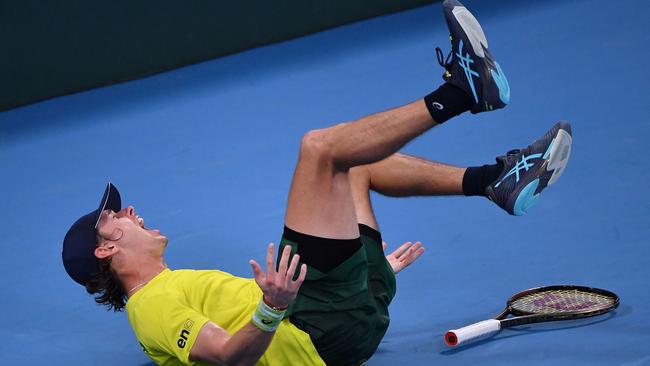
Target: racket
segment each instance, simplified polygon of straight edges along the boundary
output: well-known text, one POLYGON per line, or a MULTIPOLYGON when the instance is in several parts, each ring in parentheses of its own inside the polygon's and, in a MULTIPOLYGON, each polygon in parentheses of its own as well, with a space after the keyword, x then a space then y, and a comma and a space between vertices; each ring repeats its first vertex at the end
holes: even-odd
POLYGON ((457 329, 447 331, 444 337, 447 345, 452 347, 465 343, 485 338, 505 328, 534 323, 563 320, 569 320, 594 316, 603 314, 615 309, 619 304, 619 297, 610 291, 594 288, 579 286, 560 285, 535 288, 518 293, 510 298, 505 309, 493 319, 486 320, 457 329), (515 317, 505 319, 509 315, 513 315, 515 317))

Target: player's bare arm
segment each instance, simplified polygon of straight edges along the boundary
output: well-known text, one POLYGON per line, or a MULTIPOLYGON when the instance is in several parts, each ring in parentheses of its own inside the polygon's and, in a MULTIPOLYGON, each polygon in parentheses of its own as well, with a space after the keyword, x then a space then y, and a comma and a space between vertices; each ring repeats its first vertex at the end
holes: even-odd
MULTIPOLYGON (((221 365, 236 366, 254 365, 264 353, 271 341, 275 331, 263 331, 251 321, 233 335, 209 320, 203 327, 199 333, 195 344, 189 353, 193 360, 211 362, 221 365)), ((266 266, 266 274, 255 260, 250 261, 257 285, 262 289, 265 303, 277 309, 286 309, 295 298, 300 286, 305 278, 307 269, 306 265, 302 265, 297 279, 293 281, 300 255, 296 255, 289 261, 291 246, 285 246, 277 270, 275 266, 274 253, 274 245, 270 244, 267 249, 266 266)))

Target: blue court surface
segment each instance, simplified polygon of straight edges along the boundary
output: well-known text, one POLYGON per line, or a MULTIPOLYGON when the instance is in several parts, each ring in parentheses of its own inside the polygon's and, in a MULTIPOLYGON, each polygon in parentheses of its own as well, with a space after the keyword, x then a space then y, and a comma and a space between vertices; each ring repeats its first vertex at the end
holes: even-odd
MULTIPOLYGON (((124 315, 111 313, 94 304, 92 297, 67 277, 60 260, 62 239, 70 224, 81 215, 95 209, 107 181, 116 183, 126 204, 133 204, 151 228, 160 228, 170 239, 166 257, 170 268, 220 269, 251 278, 249 259, 263 260, 266 243, 280 240, 288 188, 303 133, 419 99, 440 84, 442 71, 435 59, 435 45, 449 51, 448 31, 439 4, 370 20, 138 80, 60 98, 0 113, 0 155, 2 207, 0 254, 1 364, 104 365, 149 365, 124 315)), ((374 204, 385 240, 393 248, 405 241, 422 240, 428 250, 418 262, 398 276, 398 293, 391 308, 392 324, 370 365, 650 365, 650 198, 647 187, 650 176, 650 161, 646 155, 650 140, 649 46, 649 1, 466 1, 466 5, 482 23, 492 52, 511 82, 511 105, 498 112, 461 116, 425 134, 404 149, 407 153, 462 166, 486 164, 510 149, 528 145, 561 118, 573 124, 574 140, 572 158, 561 181, 543 193, 541 201, 526 217, 510 217, 486 199, 457 197, 396 199, 374 196, 374 204), (574 284, 604 288, 618 293, 622 305, 613 313, 589 320, 520 327, 471 346, 451 350, 443 342, 444 331, 496 315, 510 295, 527 288, 553 284, 574 284)))

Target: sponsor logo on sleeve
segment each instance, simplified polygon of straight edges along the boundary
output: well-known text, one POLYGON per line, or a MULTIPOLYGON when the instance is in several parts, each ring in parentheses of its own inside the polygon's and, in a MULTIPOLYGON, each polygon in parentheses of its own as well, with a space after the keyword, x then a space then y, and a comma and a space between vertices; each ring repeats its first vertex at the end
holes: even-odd
POLYGON ((178 347, 182 349, 186 346, 186 344, 194 323, 191 319, 187 319, 183 325, 183 329, 182 329, 177 342, 178 347))

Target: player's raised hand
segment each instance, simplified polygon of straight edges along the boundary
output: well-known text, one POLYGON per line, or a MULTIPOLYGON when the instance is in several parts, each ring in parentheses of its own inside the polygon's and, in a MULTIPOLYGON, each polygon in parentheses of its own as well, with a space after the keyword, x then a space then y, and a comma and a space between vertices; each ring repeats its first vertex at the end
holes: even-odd
POLYGON ((267 304, 277 308, 287 308, 295 298, 299 289, 305 278, 307 270, 306 264, 302 264, 298 278, 294 281, 294 277, 300 257, 296 254, 289 260, 291 250, 291 246, 285 245, 277 270, 276 269, 274 257, 274 244, 270 243, 267 250, 266 267, 266 274, 262 269, 260 265, 254 260, 249 260, 255 277, 255 281, 262 290, 264 295, 264 299, 267 304))
MULTIPOLYGON (((421 245, 421 242, 417 242, 414 244, 411 242, 406 242, 396 250, 385 256, 391 266, 395 274, 399 273, 402 270, 407 267, 415 261, 425 250, 421 245)), ((382 247, 385 252, 387 246, 387 242, 382 242, 382 247)))

